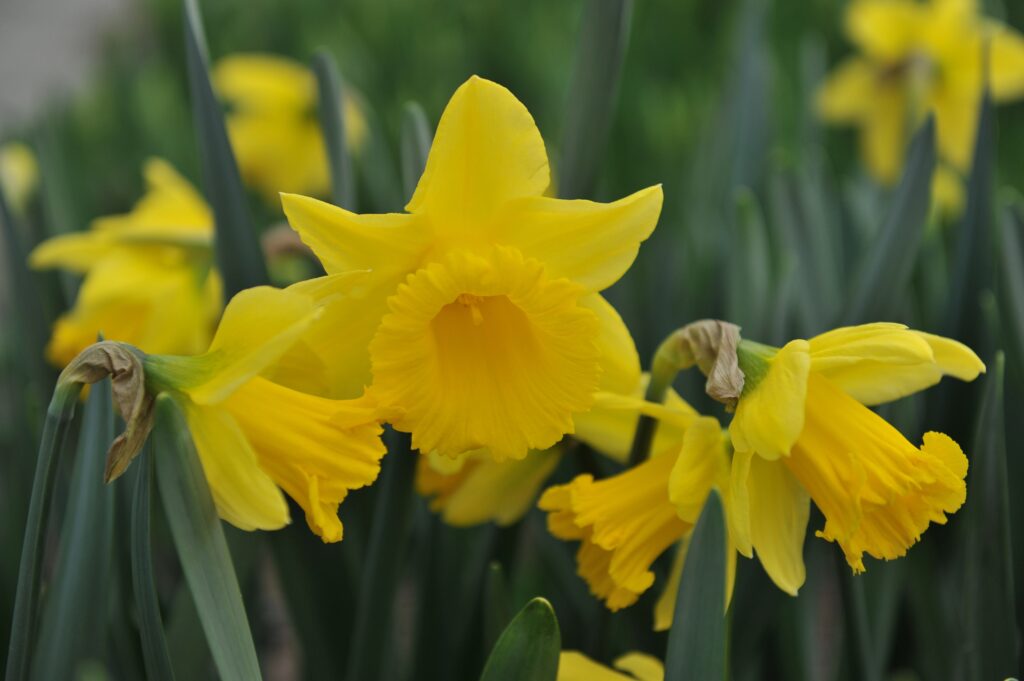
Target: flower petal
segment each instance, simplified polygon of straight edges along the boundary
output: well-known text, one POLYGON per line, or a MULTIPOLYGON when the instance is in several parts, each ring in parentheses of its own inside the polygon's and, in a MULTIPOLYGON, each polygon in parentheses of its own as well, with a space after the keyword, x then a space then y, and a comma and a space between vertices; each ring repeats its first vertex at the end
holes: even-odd
POLYGON ((760 377, 753 377, 751 371, 744 367, 741 356, 741 367, 748 378, 729 429, 735 449, 739 451, 752 451, 768 459, 775 459, 787 455, 803 429, 807 380, 810 367, 809 346, 805 340, 793 340, 769 359, 767 373, 760 377))
POLYGON ((892 62, 902 60, 918 43, 922 25, 926 24, 927 5, 913 0, 856 0, 848 5, 845 18, 845 28, 850 40, 869 56, 883 62, 892 62))
POLYGON ((750 534, 753 547, 761 563, 768 575, 777 586, 788 594, 795 596, 805 580, 806 573, 803 558, 803 547, 810 511, 810 497, 781 461, 770 462, 755 456, 751 461, 747 484, 749 499, 750 534))
POLYGON ((256 455, 242 430, 229 412, 219 407, 197 405, 186 399, 180 399, 181 404, 219 515, 228 522, 243 530, 271 530, 280 528, 289 523, 289 511, 283 495, 269 475, 259 467, 256 455))
POLYGON ((689 524, 695 524, 703 508, 708 495, 713 486, 728 478, 728 460, 725 450, 721 426, 715 417, 698 417, 685 432, 682 448, 673 466, 668 483, 670 500, 675 505, 680 518, 689 524))
POLYGON ((615 660, 613 664, 615 668, 628 672, 638 681, 664 681, 664 666, 661 661, 654 657, 644 653, 632 652, 621 656, 615 660))
POLYGON ((560 653, 557 681, 634 681, 633 677, 622 674, 592 660, 581 652, 568 650, 560 653))
POLYGON ((839 64, 828 76, 816 94, 816 106, 819 113, 824 120, 836 123, 856 123, 862 120, 871 104, 876 85, 876 75, 875 70, 869 61, 858 56, 848 58, 839 64))
POLYGON ((502 213, 495 236, 498 241, 518 248, 528 257, 533 257, 543 262, 552 276, 566 276, 592 291, 600 291, 615 283, 631 266, 637 255, 640 243, 649 237, 656 225, 661 211, 663 197, 661 185, 647 188, 614 202, 605 204, 582 200, 571 201, 539 196, 512 201, 502 213))
POLYGON ((410 212, 429 216, 433 227, 439 233, 468 235, 490 224, 496 210, 512 198, 539 196, 547 189, 550 180, 547 156, 542 138, 528 110, 507 88, 474 75, 455 91, 440 119, 424 172, 406 209, 410 212))

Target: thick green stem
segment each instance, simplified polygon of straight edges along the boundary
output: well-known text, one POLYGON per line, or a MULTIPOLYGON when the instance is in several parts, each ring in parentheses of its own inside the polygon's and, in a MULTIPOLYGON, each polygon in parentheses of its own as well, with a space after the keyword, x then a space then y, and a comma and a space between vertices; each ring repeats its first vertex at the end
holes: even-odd
MULTIPOLYGON (((651 374, 645 395, 645 400, 659 404, 664 401, 667 391, 671 386, 679 370, 679 366, 666 360, 664 354, 665 342, 656 353, 652 366, 651 374)), ((653 441, 657 426, 657 419, 647 415, 640 415, 630 451, 629 465, 634 467, 648 458, 653 441)))
POLYGON ((29 507, 19 567, 19 574, 14 606, 6 674, 7 681, 22 681, 28 678, 36 631, 40 600, 39 590, 50 507, 50 499, 67 432, 83 384, 74 382, 58 382, 47 411, 29 507))

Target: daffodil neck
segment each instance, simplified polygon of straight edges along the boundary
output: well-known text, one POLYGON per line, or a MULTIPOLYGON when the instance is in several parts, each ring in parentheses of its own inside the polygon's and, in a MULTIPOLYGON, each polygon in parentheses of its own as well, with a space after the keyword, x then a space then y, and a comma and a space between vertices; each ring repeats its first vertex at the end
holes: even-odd
POLYGON ((777 348, 744 339, 740 341, 737 351, 738 366, 744 377, 743 391, 744 395, 756 388, 767 374, 770 368, 770 362, 777 352, 777 348))

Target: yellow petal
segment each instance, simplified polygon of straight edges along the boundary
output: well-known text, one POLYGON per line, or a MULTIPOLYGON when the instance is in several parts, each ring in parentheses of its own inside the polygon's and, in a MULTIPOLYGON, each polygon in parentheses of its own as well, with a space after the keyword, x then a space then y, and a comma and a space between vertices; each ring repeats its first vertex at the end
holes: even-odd
POLYGON ((592 311, 598 317, 599 331, 595 341, 600 354, 601 376, 600 386, 602 390, 622 394, 633 394, 642 380, 639 356, 633 338, 618 312, 604 297, 597 293, 582 296, 580 305, 592 311))
POLYGON ((284 211, 292 228, 298 232, 304 243, 312 249, 329 274, 353 270, 371 269, 375 277, 394 277, 396 286, 399 277, 418 268, 429 234, 418 217, 405 214, 357 214, 319 200, 294 194, 283 194, 281 198, 284 211))
POLYGON ((640 243, 649 237, 657 223, 663 200, 661 185, 639 191, 609 204, 580 200, 570 201, 538 196, 513 201, 502 214, 495 236, 499 241, 517 247, 527 256, 544 262, 552 276, 565 276, 579 283, 590 291, 601 291, 616 282, 631 266, 637 255, 640 243))
POLYGON ((218 93, 242 109, 305 111, 315 105, 316 85, 312 72, 301 63, 275 55, 259 53, 240 53, 224 57, 215 64, 211 74, 211 78, 218 93))
POLYGON ((378 422, 355 401, 336 401, 304 394, 256 377, 246 383, 228 397, 223 406, 235 419, 254 449, 260 465, 305 511, 308 526, 326 542, 341 541, 343 531, 337 508, 349 491, 369 485, 376 479, 385 450, 379 436, 382 430, 378 422), (344 426, 340 425, 339 411, 351 415, 344 426))
POLYGON ((978 102, 981 96, 983 83, 975 72, 961 88, 946 87, 933 93, 931 105, 935 113, 939 156, 945 161, 964 174, 969 170, 976 139, 978 120, 978 102))
POLYGON ((869 56, 883 62, 892 62, 902 60, 919 42, 922 27, 926 18, 926 5, 912 0, 855 0, 848 5, 845 20, 845 28, 850 40, 869 56))
POLYGON ((634 677, 616 672, 611 669, 592 660, 580 652, 574 651, 564 651, 560 654, 557 681, 633 681, 634 677))
POLYGON ((909 122, 907 95, 899 83, 886 81, 874 91, 870 106, 862 119, 860 141, 862 155, 868 170, 874 178, 884 185, 889 186, 894 185, 899 179, 909 136, 908 132, 909 122))
POLYGON ((848 58, 837 66, 829 75, 816 94, 816 106, 820 116, 827 121, 837 123, 854 123, 862 120, 871 104, 876 85, 876 74, 875 69, 868 60, 858 56, 848 58))
POLYGON ((288 507, 282 494, 272 479, 259 466, 256 455, 241 428, 228 411, 220 407, 197 405, 186 399, 180 399, 181 404, 215 503, 221 518, 243 530, 269 530, 278 529, 289 523, 288 507))
POLYGON ((297 293, 266 287, 257 287, 238 292, 228 304, 209 349, 205 354, 194 357, 148 356, 145 361, 148 376, 152 373, 161 388, 185 392, 196 404, 212 404, 222 401, 243 384, 264 370, 293 344, 319 313, 309 297, 297 293))
POLYGON ((915 330, 914 333, 925 340, 932 349, 934 356, 934 361, 944 375, 952 376, 961 380, 970 382, 976 379, 980 373, 985 373, 986 367, 975 352, 965 345, 955 340, 915 330))
MULTIPOLYGON (((755 374, 753 369, 745 367, 742 353, 740 366, 746 377, 746 383, 729 429, 736 450, 755 452, 769 460, 787 456, 803 427, 807 379, 810 366, 809 345, 805 340, 793 340, 767 360, 767 372, 762 376, 755 374)), ((760 362, 757 370, 762 371, 760 362)))
POLYGON ((510 91, 498 84, 473 76, 455 91, 440 119, 424 172, 406 209, 410 212, 429 216, 434 230, 455 235, 471 234, 490 224, 496 210, 511 199, 542 195, 550 182, 547 156, 543 141, 528 110, 510 91))
POLYGON ((1024 37, 1017 31, 1008 26, 991 22, 987 24, 989 44, 990 86, 994 97, 997 101, 1007 101, 1019 99, 1024 93, 1024 37))
POLYGON ((562 454, 556 449, 540 452, 531 452, 522 460, 494 461, 488 451, 467 461, 461 470, 451 475, 442 475, 432 470, 425 456, 418 469, 417 487, 421 494, 434 497, 431 504, 431 510, 442 512, 445 523, 461 527, 491 522, 504 526, 517 522, 532 506, 538 497, 541 487, 557 466, 562 454))
POLYGON ((965 181, 963 176, 957 171, 948 165, 940 164, 936 169, 933 177, 931 190, 933 203, 938 207, 941 214, 952 218, 959 217, 962 213, 965 201, 965 181))
POLYGON ((760 457, 752 457, 747 482, 749 501, 750 533, 752 545, 767 574, 778 587, 794 597, 806 579, 803 557, 803 547, 810 510, 810 498, 782 462, 769 462, 760 457))
POLYGON ((5 195, 13 210, 23 213, 26 209, 38 186, 39 174, 38 163, 34 154, 29 146, 20 142, 12 141, 0 146, 0 184, 4 189, 5 195))
POLYGON ((967 461, 958 445, 947 436, 937 433, 926 433, 921 449, 914 447, 890 424, 819 375, 812 373, 808 381, 807 417, 805 429, 785 464, 821 510, 827 522, 818 535, 841 546, 851 567, 857 572, 864 571, 863 553, 882 559, 893 559, 904 555, 931 523, 945 524, 947 514, 955 512, 964 502, 967 461))
POLYGON ((736 543, 737 551, 748 558, 753 558, 753 546, 750 513, 750 502, 748 481, 753 458, 757 456, 753 451, 734 451, 730 474, 730 486, 729 495, 731 503, 730 513, 728 518, 730 533, 736 543))
POLYGON ((618 669, 627 672, 639 681, 664 681, 664 665, 656 658, 645 653, 630 652, 616 659, 613 664, 618 669))
POLYGON ((712 487, 728 475, 727 468, 728 460, 724 447, 722 428, 717 419, 710 417, 699 417, 685 432, 682 448, 673 466, 668 484, 670 501, 675 505, 680 518, 689 524, 695 524, 712 487))
POLYGON ((590 408, 599 375, 596 315, 578 304, 582 289, 564 279, 548 280, 541 265, 509 249, 496 249, 487 258, 460 251, 411 275, 389 302, 390 308, 370 346, 374 379, 373 392, 382 406, 401 412, 391 422, 397 429, 412 433, 413 446, 423 452, 437 450, 451 457, 486 446, 497 459, 524 457, 529 449, 547 449, 573 430, 573 415, 590 408))

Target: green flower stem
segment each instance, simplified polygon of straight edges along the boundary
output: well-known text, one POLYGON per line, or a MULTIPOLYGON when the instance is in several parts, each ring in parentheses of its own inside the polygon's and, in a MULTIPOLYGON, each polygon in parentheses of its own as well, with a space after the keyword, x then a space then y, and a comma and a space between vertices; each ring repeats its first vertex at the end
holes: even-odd
MULTIPOLYGON (((649 382, 644 397, 648 402, 662 403, 676 376, 683 367, 677 352, 678 345, 674 333, 663 341, 654 355, 649 382)), ((648 458, 657 426, 657 420, 647 415, 640 415, 630 451, 629 466, 636 466, 648 458)))
POLYGON ((29 675, 40 604, 39 590, 50 507, 50 499, 54 486, 59 461, 82 386, 79 382, 58 381, 47 411, 32 490, 20 560, 5 678, 9 681, 24 681, 29 675))

